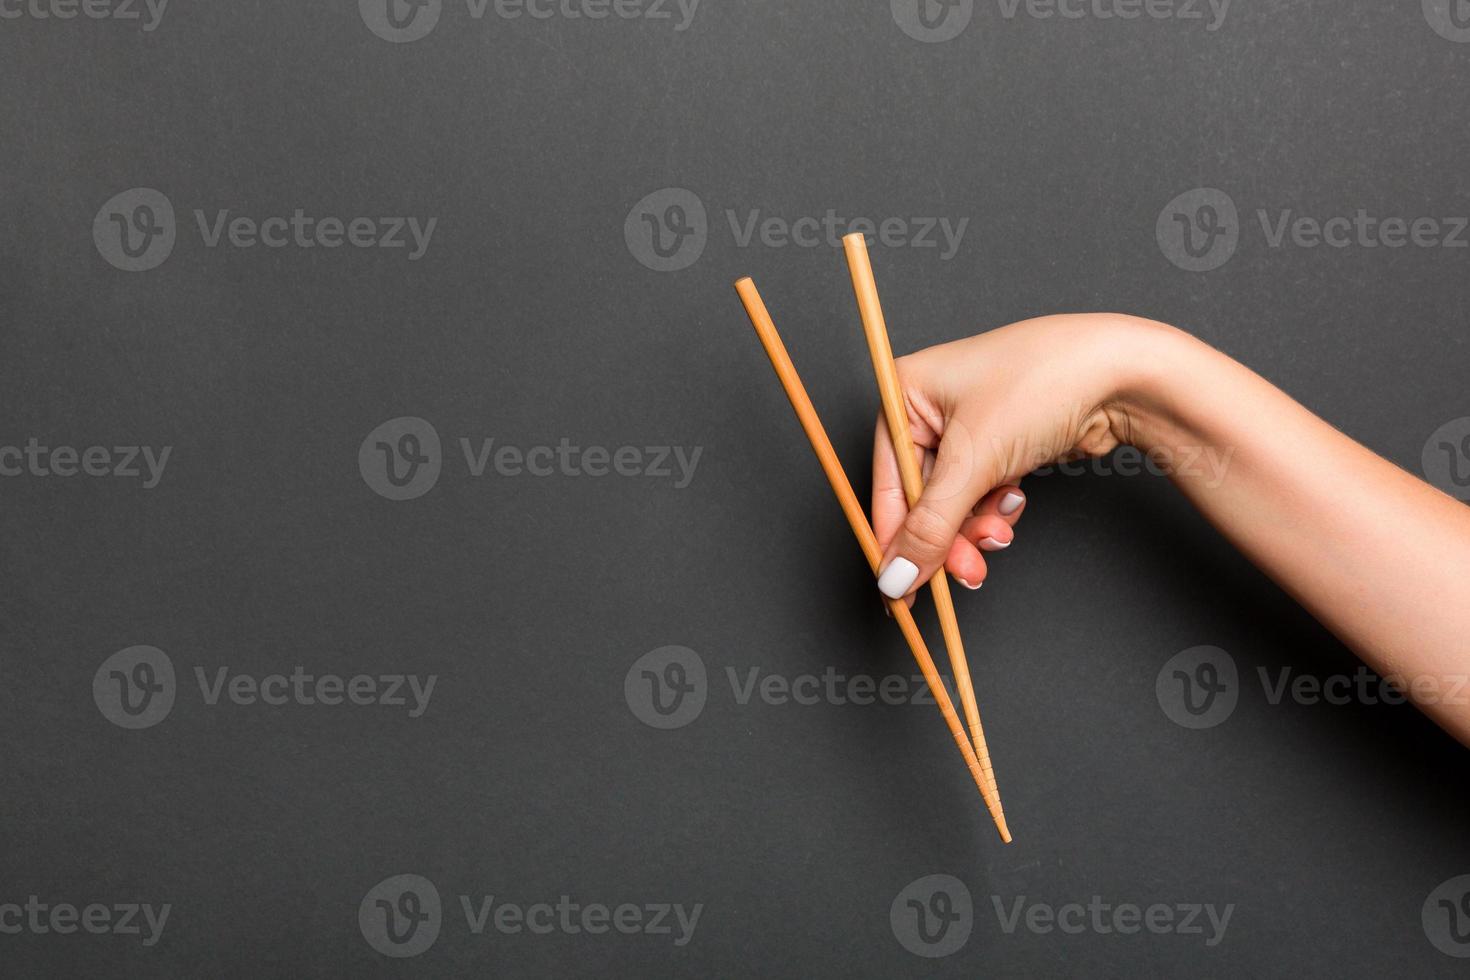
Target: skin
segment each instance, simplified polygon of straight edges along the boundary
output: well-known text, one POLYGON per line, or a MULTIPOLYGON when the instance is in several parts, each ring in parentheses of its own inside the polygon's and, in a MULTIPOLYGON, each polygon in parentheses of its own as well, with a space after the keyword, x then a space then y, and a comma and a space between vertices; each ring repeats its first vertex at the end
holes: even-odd
POLYGON ((1252 371, 1189 335, 1167 325, 1117 314, 1082 314, 1031 319, 898 359, 915 446, 925 465, 927 488, 912 510, 907 507, 886 425, 880 416, 875 433, 873 527, 885 553, 880 572, 898 555, 919 566, 907 602, 942 563, 960 583, 977 588, 988 574, 984 554, 1008 547, 1025 506, 1019 479, 1039 466, 1133 445, 1170 469, 1170 479, 1226 538, 1364 660, 1462 743, 1470 745, 1470 689, 1461 683, 1470 666, 1470 509, 1346 437, 1252 371))

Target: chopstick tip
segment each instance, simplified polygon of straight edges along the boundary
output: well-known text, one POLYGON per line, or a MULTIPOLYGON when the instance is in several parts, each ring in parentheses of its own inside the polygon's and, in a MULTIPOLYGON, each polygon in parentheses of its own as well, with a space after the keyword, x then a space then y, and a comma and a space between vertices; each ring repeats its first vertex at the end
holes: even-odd
POLYGON ((1013 842, 1013 838, 1005 818, 1003 812, 999 812, 992 814, 1003 843, 1009 844, 1013 842))

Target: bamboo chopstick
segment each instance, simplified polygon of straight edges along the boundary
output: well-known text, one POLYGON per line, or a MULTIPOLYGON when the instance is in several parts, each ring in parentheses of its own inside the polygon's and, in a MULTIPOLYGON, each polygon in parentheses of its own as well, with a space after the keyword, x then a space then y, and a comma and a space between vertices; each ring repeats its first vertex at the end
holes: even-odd
MULTIPOLYGON (((912 448, 913 444, 904 399, 895 364, 864 235, 854 232, 843 238, 844 248, 877 381, 884 413, 894 449, 904 491, 910 506, 917 502, 924 489, 924 481, 912 448)), ((976 755, 999 806, 999 795, 988 748, 984 735, 952 597, 945 569, 941 566, 930 583, 947 650, 976 755)))
MULTIPOLYGON (((735 283, 737 292, 847 519, 872 569, 876 573, 882 554, 867 519, 774 324, 752 280, 746 276, 735 283)), ((886 600, 915 658, 1004 842, 1009 843, 1012 839, 991 780, 987 779, 907 605, 902 600, 886 600)))

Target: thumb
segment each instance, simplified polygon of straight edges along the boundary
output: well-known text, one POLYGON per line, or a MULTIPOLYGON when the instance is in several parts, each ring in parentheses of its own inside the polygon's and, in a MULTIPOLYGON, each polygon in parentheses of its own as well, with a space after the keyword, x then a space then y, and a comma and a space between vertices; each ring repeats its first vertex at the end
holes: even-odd
POLYGON ((969 517, 974 506, 1001 478, 987 461, 991 454, 978 452, 962 426, 952 419, 938 448, 933 472, 920 498, 910 509, 901 528, 890 543, 879 566, 878 587, 889 598, 902 598, 930 579, 943 565, 965 519, 969 517))

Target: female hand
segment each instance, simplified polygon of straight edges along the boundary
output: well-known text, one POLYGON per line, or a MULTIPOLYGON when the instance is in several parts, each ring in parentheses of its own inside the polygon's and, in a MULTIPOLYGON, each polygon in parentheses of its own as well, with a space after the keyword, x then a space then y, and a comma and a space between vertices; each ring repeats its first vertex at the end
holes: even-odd
POLYGON ((896 363, 907 406, 915 453, 920 454, 927 488, 912 510, 908 507, 887 425, 880 414, 875 433, 872 515, 875 535, 886 551, 878 586, 889 597, 909 596, 943 564, 966 587, 978 589, 988 575, 984 553, 1008 548, 1026 503, 1018 480, 1037 467, 1086 455, 1103 455, 1127 439, 1128 425, 1119 399, 1124 380, 1158 337, 1173 330, 1161 324, 1113 314, 1044 316, 899 358, 896 363))

